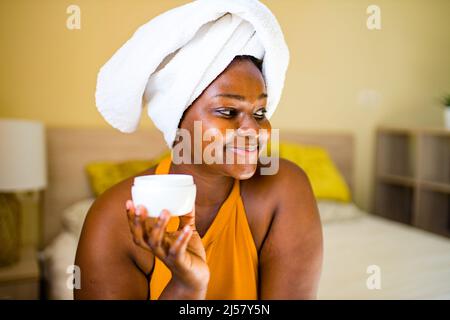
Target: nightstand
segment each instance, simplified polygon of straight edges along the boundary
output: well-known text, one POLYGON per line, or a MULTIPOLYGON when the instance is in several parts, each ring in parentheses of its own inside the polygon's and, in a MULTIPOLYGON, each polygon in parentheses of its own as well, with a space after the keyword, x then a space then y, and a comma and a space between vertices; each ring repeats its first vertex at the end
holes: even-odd
POLYGON ((33 247, 25 247, 21 249, 21 255, 18 263, 8 266, 0 268, 0 299, 19 299, 28 300, 39 299, 39 286, 40 276, 37 252, 33 247))

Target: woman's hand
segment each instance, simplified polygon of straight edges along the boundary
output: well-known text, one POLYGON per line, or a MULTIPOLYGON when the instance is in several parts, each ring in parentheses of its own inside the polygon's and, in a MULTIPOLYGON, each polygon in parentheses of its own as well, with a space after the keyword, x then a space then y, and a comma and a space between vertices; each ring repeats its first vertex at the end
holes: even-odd
POLYGON ((158 218, 148 217, 146 208, 142 206, 135 207, 132 201, 128 200, 126 204, 129 226, 132 233, 134 242, 141 247, 152 252, 157 257, 172 271, 172 279, 169 284, 178 290, 186 290, 187 296, 200 297, 204 297, 209 279, 209 269, 206 262, 206 254, 200 237, 195 227, 195 205, 192 212, 186 215, 179 217, 180 221, 178 230, 174 232, 167 232, 166 229, 171 213, 167 210, 163 210, 158 218))

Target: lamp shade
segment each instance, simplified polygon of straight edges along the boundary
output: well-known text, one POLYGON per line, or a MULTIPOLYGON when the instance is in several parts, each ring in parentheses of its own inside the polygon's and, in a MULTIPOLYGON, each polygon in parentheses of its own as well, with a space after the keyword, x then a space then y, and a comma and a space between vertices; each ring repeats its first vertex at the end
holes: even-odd
POLYGON ((12 119, 0 119, 0 191, 6 192, 25 191, 39 190, 45 188, 47 181, 46 152, 45 143, 45 129, 42 123, 35 121, 12 119))

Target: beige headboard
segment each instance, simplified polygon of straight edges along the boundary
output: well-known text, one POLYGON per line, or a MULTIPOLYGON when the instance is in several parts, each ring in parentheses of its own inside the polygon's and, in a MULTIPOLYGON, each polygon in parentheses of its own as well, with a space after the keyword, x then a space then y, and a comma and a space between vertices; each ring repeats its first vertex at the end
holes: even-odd
MULTIPOLYGON (((61 228, 61 214, 64 209, 75 202, 94 195, 89 185, 87 176, 84 169, 85 165, 93 161, 100 161, 104 160, 115 161, 134 159, 149 159, 159 155, 167 149, 161 133, 156 130, 145 130, 130 134, 120 133, 114 129, 94 128, 47 128, 48 167, 48 186, 44 194, 44 209, 42 225, 44 245, 48 244, 59 232, 61 228)), ((351 134, 335 133, 320 133, 304 132, 300 133, 286 132, 280 131, 280 140, 286 140, 308 144, 320 145, 327 149, 348 183, 353 187, 353 138, 351 134)))

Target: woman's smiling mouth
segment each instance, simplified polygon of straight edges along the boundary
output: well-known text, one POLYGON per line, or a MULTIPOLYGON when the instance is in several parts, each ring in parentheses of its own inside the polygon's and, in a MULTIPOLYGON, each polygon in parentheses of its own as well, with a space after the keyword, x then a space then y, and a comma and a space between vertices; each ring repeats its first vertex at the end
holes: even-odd
POLYGON ((239 146, 230 145, 226 145, 225 148, 230 151, 238 155, 243 156, 250 156, 257 155, 258 153, 258 145, 250 145, 241 147, 239 146))

